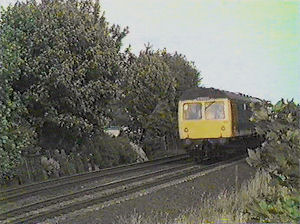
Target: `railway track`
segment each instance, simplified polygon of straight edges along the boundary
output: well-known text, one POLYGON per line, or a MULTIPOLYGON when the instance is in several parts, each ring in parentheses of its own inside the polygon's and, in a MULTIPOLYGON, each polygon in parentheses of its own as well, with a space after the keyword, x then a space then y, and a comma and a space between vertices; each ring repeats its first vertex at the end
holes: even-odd
POLYGON ((41 182, 31 184, 9 189, 4 191, 0 191, 0 205, 4 203, 11 202, 22 199, 29 196, 33 196, 33 195, 51 191, 66 187, 70 187, 72 186, 89 182, 96 180, 100 178, 120 175, 128 172, 142 170, 146 169, 150 167, 165 164, 187 159, 189 155, 183 154, 178 155, 145 162, 143 163, 134 163, 129 165, 125 165, 112 168, 102 169, 101 170, 68 176, 41 182))
POLYGON ((88 186, 92 183, 99 185, 98 182, 105 182, 108 180, 118 179, 122 176, 135 175, 140 172, 144 172, 156 168, 170 166, 174 166, 173 164, 180 163, 180 161, 185 162, 189 157, 185 154, 163 158, 142 163, 137 163, 104 169, 97 171, 89 172, 51 180, 41 182, 22 186, 6 190, 0 192, 0 211, 0 222, 8 217, 12 217, 20 213, 20 208, 32 210, 35 210, 36 208, 45 206, 46 204, 51 205, 61 197, 56 197, 60 192, 58 191, 67 191, 62 194, 67 194, 69 198, 87 193, 90 187, 85 190, 78 189, 78 186, 82 187, 83 184, 88 184, 88 186), (77 192, 82 192, 77 194, 68 194, 69 190, 77 192), (31 203, 33 201, 39 201, 36 203, 31 203), (27 203, 30 202, 31 206, 27 203), (54 197, 52 196, 54 192, 54 197))
POLYGON ((0 214, 0 220, 7 219, 3 222, 10 223, 32 223, 45 220, 45 219, 57 216, 87 207, 92 205, 101 203, 125 196, 138 191, 146 189, 192 175, 212 169, 241 159, 243 157, 236 157, 236 158, 209 165, 203 166, 188 163, 182 164, 178 164, 170 168, 166 168, 153 172, 139 175, 112 182, 95 187, 72 193, 52 198, 47 200, 34 203, 9 211, 9 212, 0 214))

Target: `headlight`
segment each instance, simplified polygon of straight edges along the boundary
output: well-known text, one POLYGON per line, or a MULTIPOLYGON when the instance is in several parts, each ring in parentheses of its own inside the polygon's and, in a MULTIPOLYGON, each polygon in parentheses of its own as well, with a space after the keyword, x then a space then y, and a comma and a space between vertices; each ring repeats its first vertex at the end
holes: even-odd
POLYGON ((221 129, 223 131, 225 131, 225 126, 222 126, 221 129))
POLYGON ((185 127, 184 132, 188 132, 188 128, 186 128, 185 127))

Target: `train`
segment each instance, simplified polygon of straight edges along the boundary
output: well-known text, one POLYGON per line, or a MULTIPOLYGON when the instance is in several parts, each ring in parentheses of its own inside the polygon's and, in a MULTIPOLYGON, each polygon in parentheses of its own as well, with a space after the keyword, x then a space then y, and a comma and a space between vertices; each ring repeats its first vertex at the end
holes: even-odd
MULTIPOLYGON (((179 137, 184 143, 185 147, 190 155, 198 163, 213 157, 219 157, 232 151, 228 149, 226 150, 220 150, 221 146, 228 145, 232 143, 236 143, 240 145, 242 141, 246 146, 252 147, 256 147, 261 143, 262 138, 256 134, 254 125, 250 120, 252 113, 250 105, 252 103, 262 103, 261 99, 243 94, 226 91, 212 88, 196 87, 183 92, 179 100, 178 109, 178 119, 179 137)), ((233 148, 232 146, 226 148, 233 148)))

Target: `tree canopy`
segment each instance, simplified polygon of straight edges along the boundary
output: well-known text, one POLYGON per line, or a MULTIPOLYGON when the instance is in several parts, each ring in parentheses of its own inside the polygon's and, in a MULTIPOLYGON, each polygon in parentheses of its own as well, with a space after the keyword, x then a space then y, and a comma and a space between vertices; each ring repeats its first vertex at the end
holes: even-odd
POLYGON ((120 53, 121 40, 127 34, 127 28, 121 31, 119 26, 109 26, 100 10, 99 2, 85 1, 69 1, 55 0, 53 1, 43 1, 40 5, 34 1, 23 3, 19 3, 3 12, 1 23, 1 50, 4 55, 2 59, 2 74, 9 82, 15 91, 19 93, 29 112, 29 120, 38 132, 40 143, 43 147, 55 147, 54 142, 60 147, 69 142, 68 146, 72 147, 77 140, 84 135, 92 134, 97 130, 102 130, 107 121, 106 116, 108 102, 113 99, 118 85, 118 80, 122 74, 122 66, 124 62, 120 53))
MULTIPOLYGON (((181 91, 188 88, 197 86, 200 80, 200 75, 193 64, 182 55, 177 53, 171 54, 164 49, 155 51, 148 46, 137 56, 132 53, 129 48, 121 50, 122 40, 128 33, 128 27, 122 29, 117 25, 111 25, 107 22, 98 0, 44 0, 39 3, 33 0, 24 3, 20 2, 1 10, 0 25, 0 93, 0 120, 2 124, 0 131, 0 154, 1 168, 0 175, 7 175, 14 170, 20 160, 22 153, 43 153, 47 150, 64 150, 67 154, 77 150, 81 151, 97 137, 104 135, 104 129, 111 124, 127 127, 136 142, 143 142, 146 137, 177 136, 177 101, 181 91)), ((97 146, 97 150, 103 150, 97 146)))
POLYGON ((124 111, 129 117, 126 122, 129 129, 135 133, 135 137, 140 141, 145 138, 151 138, 167 136, 177 137, 177 104, 179 96, 183 90, 187 88, 196 87, 200 81, 200 75, 194 66, 192 62, 187 61, 185 57, 177 53, 167 53, 166 49, 154 51, 148 44, 145 49, 140 52, 139 57, 129 53, 128 59, 129 63, 126 78, 123 82, 123 93, 124 111))

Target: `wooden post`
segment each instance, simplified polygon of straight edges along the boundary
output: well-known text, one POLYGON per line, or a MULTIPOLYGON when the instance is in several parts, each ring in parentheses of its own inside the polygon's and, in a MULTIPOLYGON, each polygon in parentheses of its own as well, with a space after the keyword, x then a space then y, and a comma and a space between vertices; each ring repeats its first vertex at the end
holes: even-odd
POLYGON ((238 165, 236 165, 235 168, 235 201, 237 204, 238 200, 238 165))
POLYGON ((31 178, 30 173, 27 162, 27 158, 24 158, 27 172, 28 178, 31 183, 31 178))
POLYGON ((166 152, 167 150, 166 137, 167 136, 162 137, 164 138, 164 146, 166 152))
POLYGON ((238 165, 236 165, 235 168, 235 190, 236 202, 238 198, 237 199, 238 195, 238 165))

